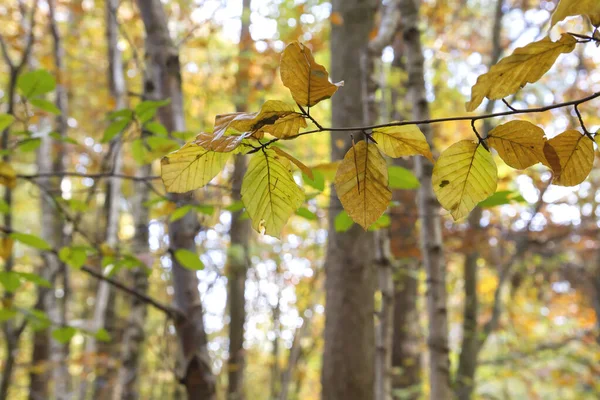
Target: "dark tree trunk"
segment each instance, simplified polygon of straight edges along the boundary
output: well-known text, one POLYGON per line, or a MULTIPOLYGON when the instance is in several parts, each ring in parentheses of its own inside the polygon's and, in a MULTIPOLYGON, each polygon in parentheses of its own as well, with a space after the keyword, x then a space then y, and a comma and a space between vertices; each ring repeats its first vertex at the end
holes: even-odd
MULTIPOLYGON (((181 359, 178 368, 179 380, 185 386, 189 400, 211 400, 215 398, 215 380, 207 347, 207 339, 203 321, 203 309, 198 288, 199 281, 195 271, 187 270, 172 257, 172 270, 175 304, 184 316, 176 321, 176 327, 179 340, 181 359)), ((145 97, 151 100, 171 99, 169 105, 159 109, 157 114, 160 121, 169 132, 185 130, 181 75, 178 51, 169 35, 165 11, 160 0, 137 0, 146 32, 146 68, 144 81, 145 97)), ((189 212, 185 217, 169 224, 169 238, 171 250, 184 249, 196 252, 195 237, 200 228, 196 215, 189 212)), ((179 206, 183 206, 188 202, 189 194, 172 195, 171 200, 179 206)))
MULTIPOLYGON (((343 234, 334 230, 334 219, 342 208, 332 186, 329 219, 329 237, 325 265, 326 319, 324 336, 325 340, 322 373, 322 400, 371 400, 374 396, 374 304, 375 272, 373 266, 373 235, 356 225, 343 234)), ((362 86, 363 73, 360 62, 366 54, 376 3, 371 0, 334 0, 332 11, 340 16, 344 23, 332 25, 331 40, 331 76, 334 81, 345 80, 345 86, 332 97, 332 124, 337 127, 362 125, 364 121, 363 112, 364 102, 362 86)), ((332 148, 331 153, 332 160, 341 160, 352 144, 349 133, 331 133, 332 148)), ((360 139, 360 132, 354 132, 355 139, 360 139)))

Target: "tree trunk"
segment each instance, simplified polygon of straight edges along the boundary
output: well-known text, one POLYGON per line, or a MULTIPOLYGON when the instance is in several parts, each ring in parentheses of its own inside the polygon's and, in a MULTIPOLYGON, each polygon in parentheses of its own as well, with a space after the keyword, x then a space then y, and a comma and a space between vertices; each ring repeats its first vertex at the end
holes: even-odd
MULTIPOLYGON (((244 391, 245 351, 243 347, 244 339, 244 326, 246 318, 245 301, 246 273, 250 265, 248 250, 248 244, 250 232, 250 220, 241 218, 242 210, 232 213, 230 236, 231 241, 227 259, 228 305, 230 318, 229 327, 228 391, 228 400, 241 400, 245 398, 244 391)), ((247 110, 247 102, 249 91, 249 69, 251 61, 252 40, 250 34, 250 0, 243 0, 238 61, 238 71, 236 75, 236 83, 239 99, 236 103, 236 111, 243 112, 247 110)), ((232 195, 232 201, 241 201, 240 189, 247 165, 246 155, 235 155, 234 169, 231 181, 233 190, 232 195)))
MULTIPOLYGON (((479 257, 478 246, 485 242, 480 236, 481 232, 480 220, 482 215, 481 209, 478 207, 473 210, 468 219, 471 232, 470 246, 471 250, 465 257, 464 266, 464 282, 465 294, 463 316, 463 336, 455 380, 455 394, 458 399, 465 400, 471 399, 475 385, 475 376, 479 353, 484 343, 482 339, 478 325, 478 310, 479 300, 477 292, 477 261, 479 257)), ((504 0, 497 0, 494 16, 494 23, 492 29, 492 47, 489 66, 495 65, 501 57, 502 50, 501 41, 501 33, 503 12, 502 8, 504 0)), ((492 127, 489 120, 484 120, 483 135, 487 136, 492 127)), ((489 101, 486 106, 486 113, 493 112, 495 101, 489 101)))
MULTIPOLYGON (((421 254, 419 247, 417 229, 418 215, 416 190, 395 190, 392 197, 399 205, 391 209, 390 240, 391 253, 397 263, 394 270, 394 336, 392 352, 392 391, 394 399, 415 400, 420 399, 422 382, 421 371, 421 339, 422 335, 419 322, 419 312, 417 308, 418 292, 418 281, 417 277, 420 267, 421 254)), ((402 54, 403 43, 399 35, 394 42, 394 59, 392 63, 392 68, 406 73, 402 54)), ((413 160, 394 159, 393 164, 410 170, 414 165, 413 160)), ((397 105, 400 100, 400 94, 398 88, 392 88, 392 104, 397 105)), ((392 109, 392 120, 405 120, 397 106, 392 109)))
MULTIPOLYGON (((423 259, 428 278, 427 309, 429 321, 429 338, 430 398, 436 400, 449 400, 451 395, 450 382, 450 370, 448 340, 448 327, 446 301, 446 268, 443 257, 443 244, 441 231, 440 208, 432 189, 431 180, 433 165, 423 157, 417 157, 415 161, 417 175, 421 184, 419 191, 418 206, 421 223, 421 243, 423 259)), ((408 81, 408 101, 412 108, 413 119, 422 120, 430 118, 429 108, 426 98, 424 60, 418 26, 420 0, 402 0, 400 4, 402 19, 403 36, 406 50, 408 81)), ((431 145, 433 132, 429 125, 422 125, 421 129, 431 145)))
MULTIPOLYGON (((329 231, 325 268, 326 275, 325 292, 326 298, 323 365, 321 379, 323 400, 372 400, 374 395, 374 304, 373 235, 356 225, 345 233, 335 232, 334 225, 336 214, 342 209, 333 187, 330 198, 329 231)), ((363 115, 364 93, 362 89, 363 73, 360 62, 367 51, 369 37, 373 24, 375 2, 371 0, 335 0, 332 4, 332 11, 341 17, 344 23, 332 25, 331 40, 331 76, 334 81, 345 80, 345 85, 332 99, 332 124, 337 127, 362 125, 364 121, 363 115)), ((332 160, 341 160, 353 143, 349 133, 331 133, 332 148, 331 153, 332 160)), ((358 139, 361 132, 355 132, 354 136, 358 139)))
MULTIPOLYGON (((199 281, 195 271, 184 268, 172 257, 172 271, 175 303, 184 316, 175 322, 181 350, 181 362, 179 366, 180 381, 184 384, 190 400, 215 399, 215 380, 207 347, 207 340, 203 320, 203 309, 198 288, 199 281)), ((146 66, 144 86, 145 96, 149 99, 154 100, 170 98, 170 104, 158 110, 157 114, 160 121, 169 132, 185 130, 185 124, 181 86, 181 76, 178 52, 169 35, 166 17, 161 0, 137 0, 146 32, 146 66)), ((169 241, 172 251, 181 248, 196 252, 195 237, 200 227, 196 215, 189 212, 185 217, 169 224, 169 241)), ((180 207, 187 202, 189 194, 172 195, 172 200, 180 207)))

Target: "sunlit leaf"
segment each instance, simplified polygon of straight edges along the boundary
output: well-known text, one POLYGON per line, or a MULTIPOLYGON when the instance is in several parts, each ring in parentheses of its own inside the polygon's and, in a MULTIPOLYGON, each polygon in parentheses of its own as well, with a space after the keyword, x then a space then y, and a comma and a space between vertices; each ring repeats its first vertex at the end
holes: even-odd
POLYGON ((8 292, 15 292, 21 285, 21 280, 17 273, 10 271, 0 271, 0 283, 4 288, 8 292))
POLYGON ((417 125, 406 125, 404 126, 397 126, 378 128, 373 129, 373 137, 381 151, 388 156, 395 158, 406 156, 419 155, 419 154, 424 156, 433 162, 433 157, 428 143, 424 135, 417 125))
POLYGON ((282 229, 289 218, 300 206, 304 200, 304 192, 295 182, 291 173, 289 160, 281 156, 271 149, 267 149, 252 156, 242 183, 241 192, 243 202, 252 222, 252 227, 259 232, 276 237, 280 237, 282 229))
POLYGON ((56 115, 60 115, 61 111, 55 104, 50 101, 44 99, 38 98, 34 98, 29 100, 29 103, 35 107, 39 109, 56 115))
POLYGON ((8 128, 14 121, 14 116, 9 114, 0 114, 0 132, 4 131, 4 129, 8 128))
POLYGON ((41 69, 24 73, 19 76, 17 82, 17 87, 21 95, 27 98, 31 98, 53 91, 56 86, 56 81, 53 75, 47 71, 41 69))
POLYGON ((361 141, 349 149, 338 169, 335 179, 335 187, 338 197, 349 216, 366 230, 385 212, 393 195, 388 187, 388 172, 386 162, 375 144, 368 143, 361 141))
POLYGON ((69 326, 64 326, 66 327, 61 327, 53 330, 51 334, 52 338, 58 342, 62 344, 65 344, 69 342, 77 332, 78 331, 74 328, 69 326))
POLYGON ((204 265, 197 254, 195 252, 185 249, 177 249, 174 253, 175 258, 179 264, 180 264, 185 268, 192 270, 200 270, 204 269, 204 265))
POLYGON ((17 241, 26 245, 40 250, 47 251, 52 250, 52 247, 43 239, 37 236, 29 234, 14 232, 10 234, 10 237, 17 241))
POLYGON ((552 16, 551 27, 568 17, 582 15, 589 17, 595 27, 600 25, 600 1, 596 0, 560 0, 557 7, 552 16))
POLYGON ((321 101, 331 97, 344 82, 334 84, 329 81, 329 75, 324 66, 316 63, 310 49, 303 44, 298 42, 291 42, 285 49, 281 57, 280 70, 281 78, 284 85, 289 89, 295 101, 302 106, 313 106, 321 101))
POLYGON ((313 179, 314 178, 312 170, 300 161, 279 147, 273 147, 272 149, 279 155, 286 158, 299 168, 303 174, 307 176, 311 179, 313 179))
POLYGON ((94 333, 94 337, 99 341, 104 342, 109 342, 112 340, 111 336, 107 330, 103 328, 101 328, 94 333))
POLYGON ((317 215, 308 209, 304 207, 300 207, 296 212, 296 216, 297 215, 306 219, 309 220, 313 221, 318 219, 317 215))
POLYGON ((589 138, 576 130, 568 130, 549 140, 548 143, 556 152, 560 161, 561 170, 560 175, 554 177, 553 184, 564 186, 574 186, 584 181, 591 171, 593 166, 594 156, 593 141, 589 138))
POLYGON ((256 120, 264 122, 260 130, 270 134, 275 137, 283 139, 296 136, 301 128, 305 128, 307 125, 305 118, 303 115, 295 111, 294 107, 282 101, 270 100, 263 104, 260 112, 256 120))
POLYGON ((380 218, 371 225, 368 230, 370 231, 374 231, 385 228, 390 226, 391 222, 391 217, 387 214, 383 214, 380 218))
POLYGON ((122 132, 129 124, 130 120, 126 118, 122 118, 124 119, 119 119, 114 121, 107 127, 101 140, 102 143, 106 143, 112 140, 116 136, 122 132))
POLYGON ((21 272, 16 272, 17 275, 24 280, 32 283, 38 286, 44 287, 47 288, 51 288, 52 286, 50 282, 46 279, 38 275, 33 273, 21 272))
POLYGON ((334 220, 334 227, 337 233, 338 232, 345 232, 349 230, 354 224, 354 222, 351 217, 350 217, 346 211, 341 211, 341 212, 337 214, 334 220))
POLYGON ((6 186, 9 188, 14 188, 16 185, 16 173, 12 166, 4 161, 0 161, 0 185, 6 186))
POLYGON ((171 192, 182 193, 197 189, 209 183, 224 167, 230 155, 231 154, 205 150, 204 148, 192 143, 188 143, 178 150, 165 156, 161 161, 161 175, 167 191, 171 192))
POLYGON ((515 202, 520 203, 526 202, 519 192, 511 191, 508 190, 504 191, 499 191, 494 194, 478 204, 479 207, 484 208, 489 208, 502 205, 510 204, 515 202))
POLYGON ((413 173, 413 172, 405 168, 398 166, 389 166, 388 169, 389 181, 389 185, 390 189, 415 189, 420 187, 420 183, 417 177, 413 173))
POLYGON ((498 126, 489 132, 487 141, 490 147, 496 149, 499 155, 506 164, 516 169, 525 169, 539 162, 544 162, 545 158, 543 149, 546 142, 544 135, 544 131, 539 127, 527 121, 521 121, 515 120, 498 126))
POLYGON ((60 249, 59 254, 59 259, 66 264, 71 267, 77 269, 81 268, 87 260, 87 253, 85 249, 75 246, 70 247, 64 247, 60 249))
POLYGON ((325 188, 325 177, 321 171, 311 169, 312 174, 312 178, 303 173, 302 175, 304 184, 309 186, 315 189, 321 193, 325 188))
POLYGON ((454 144, 444 151, 438 159, 433 171, 432 181, 433 189, 442 207, 450 211, 455 220, 466 217, 477 204, 492 195, 496 190, 498 177, 496 165, 491 154, 480 144, 467 140, 463 140, 454 144))
POLYGON ((193 143, 198 145, 206 149, 209 149, 216 152, 231 152, 237 149, 243 141, 245 137, 244 135, 235 135, 223 136, 216 138, 213 134, 205 133, 201 133, 196 136, 193 143))
POLYGON ((515 93, 528 83, 536 82, 550 69, 560 54, 568 53, 574 50, 577 41, 571 35, 563 34, 558 42, 554 42, 548 37, 536 42, 531 43, 524 47, 518 48, 509 56, 503 59, 497 64, 491 67, 488 72, 480 76, 472 89, 471 100, 466 104, 467 111, 473 111, 479 106, 485 97, 489 99, 498 100, 515 93))

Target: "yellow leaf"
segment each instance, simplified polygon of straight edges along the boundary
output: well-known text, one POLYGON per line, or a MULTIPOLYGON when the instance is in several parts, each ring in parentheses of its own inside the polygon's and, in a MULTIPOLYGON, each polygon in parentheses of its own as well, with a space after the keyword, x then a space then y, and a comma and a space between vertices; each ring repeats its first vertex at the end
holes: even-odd
POLYGON ((594 26, 600 26, 600 1, 596 0, 560 0, 560 1, 555 11, 552 16, 551 27, 570 16, 584 15, 590 18, 594 26))
POLYGON ((343 82, 332 84, 329 80, 329 75, 326 69, 321 65, 316 63, 310 49, 301 43, 297 42, 291 42, 285 49, 281 58, 280 69, 280 73, 283 84, 289 89, 295 101, 302 106, 313 106, 323 100, 330 98, 337 90, 341 86, 343 86, 343 82))
POLYGON ((349 216, 366 230, 385 212, 391 200, 392 194, 388 186, 388 171, 386 162, 375 144, 368 144, 363 140, 349 149, 339 167, 334 182, 338 197, 349 216))
POLYGON ((543 164, 551 169, 554 175, 554 179, 557 179, 560 175, 562 171, 562 167, 561 166, 559 157, 554 148, 550 145, 548 141, 544 145, 543 151, 545 159, 543 162, 543 164))
POLYGON ((553 183, 562 186, 574 186, 583 182, 592 170, 594 159, 593 141, 589 138, 576 130, 568 130, 549 140, 548 143, 556 152, 560 161, 561 171, 560 175, 555 177, 553 183))
POLYGON ((272 148, 277 154, 286 158, 298 167, 302 172, 303 173, 308 176, 311 180, 314 179, 313 173, 311 169, 300 161, 279 147, 272 147, 272 148))
POLYGON ((209 183, 224 167, 230 155, 231 154, 211 151, 192 143, 188 143, 180 149, 165 156, 161 161, 161 176, 167 192, 184 193, 202 187, 209 183))
MULTIPOLYGON (((213 135, 215 141, 225 136, 226 131, 231 129, 244 134, 243 137, 254 136, 260 139, 262 132, 267 132, 278 138, 285 138, 297 135, 300 129, 307 126, 303 115, 295 111, 293 106, 281 101, 273 100, 265 102, 258 113, 247 113, 243 112, 217 115, 213 135)), ((216 148, 217 145, 212 145, 216 148)))
POLYGON ((12 189, 16 186, 16 173, 12 166, 5 162, 0 161, 0 184, 12 189))
POLYGON ((275 137, 283 139, 296 136, 301 128, 305 128, 307 124, 303 115, 295 111, 293 106, 281 101, 270 100, 264 103, 256 119, 265 123, 259 130, 269 133, 275 137))
POLYGON ((243 203, 252 221, 252 225, 255 230, 276 237, 280 237, 283 227, 289 218, 300 206, 304 200, 304 192, 295 182, 289 168, 290 162, 270 149, 256 153, 250 160, 247 171, 242 182, 241 193, 243 203))
POLYGON ((455 220, 466 217, 477 204, 495 193, 498 179, 496 165, 491 154, 480 144, 467 140, 463 140, 452 145, 441 154, 434 167, 432 179, 433 189, 442 207, 450 211, 455 220))
POLYGON ((480 76, 472 89, 471 101, 466 104, 467 111, 473 111, 479 106, 485 97, 498 100, 515 93, 528 83, 536 82, 550 69, 560 54, 572 52, 577 42, 571 35, 563 34, 558 42, 554 42, 548 37, 515 50, 513 54, 503 59, 497 64, 491 67, 488 72, 480 76))
POLYGON ((243 135, 223 136, 216 138, 211 134, 202 132, 203 133, 198 134, 194 140, 193 143, 206 149, 211 150, 217 152, 231 152, 237 149, 242 142, 245 137, 243 135))
POLYGON ((546 142, 543 129, 527 121, 514 120, 498 126, 489 132, 487 142, 489 146, 497 150, 499 155, 506 164, 515 169, 525 169, 539 162, 544 162, 545 158, 543 149, 546 142))
POLYGON ((3 260, 7 260, 10 256, 12 253, 13 246, 14 242, 13 238, 7 236, 0 238, 0 256, 3 260))
POLYGON ((377 128, 373 129, 373 137, 381 151, 388 156, 396 158, 405 156, 422 155, 434 162, 430 147, 425 137, 417 125, 400 126, 377 128))

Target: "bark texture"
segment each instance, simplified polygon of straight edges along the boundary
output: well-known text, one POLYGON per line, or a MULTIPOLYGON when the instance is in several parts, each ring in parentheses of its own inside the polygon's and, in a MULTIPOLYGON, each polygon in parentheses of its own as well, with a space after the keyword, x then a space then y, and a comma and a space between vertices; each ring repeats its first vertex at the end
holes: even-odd
MULTIPOLYGON (((325 265, 326 319, 324 336, 325 340, 322 371, 322 400, 371 400, 374 396, 374 301, 373 236, 356 225, 345 233, 337 233, 334 228, 334 219, 342 207, 332 187, 329 218, 329 237, 325 265)), ((332 97, 332 124, 337 127, 363 125, 364 92, 362 88, 363 73, 360 62, 367 53, 369 34, 372 28, 376 3, 371 0, 335 0, 332 4, 332 11, 339 14, 344 23, 332 25, 331 40, 331 76, 334 81, 345 80, 345 86, 332 97)), ((341 159, 351 146, 352 140, 348 133, 332 133, 332 161, 341 159)), ((354 136, 358 141, 361 135, 357 131, 354 136)))
MULTIPOLYGON (((185 387, 189 400, 206 400, 215 398, 215 380, 207 347, 207 339, 203 321, 203 309, 198 288, 199 281, 196 273, 185 268, 172 257, 172 271, 175 305, 185 317, 176 320, 176 327, 179 340, 181 361, 178 372, 180 380, 185 387)), ((158 118, 168 131, 185 131, 180 65, 178 51, 169 35, 165 11, 160 0, 137 0, 146 33, 146 65, 144 91, 147 98, 153 100, 170 98, 170 104, 158 110, 158 118)), ((169 224, 169 240, 172 251, 181 248, 196 252, 195 237, 200 227, 196 215, 189 212, 185 217, 169 224)), ((189 194, 173 195, 171 200, 181 206, 186 204, 189 194)))
MULTIPOLYGON (((245 398, 244 391, 245 353, 243 346, 244 340, 244 326, 246 318, 245 303, 245 292, 247 271, 250 265, 248 250, 248 244, 250 232, 250 221, 246 219, 241 219, 242 211, 232 212, 232 219, 230 231, 230 238, 231 242, 227 259, 228 297, 228 305, 230 318, 229 327, 228 391, 228 400, 241 400, 245 398)), ((247 110, 247 101, 249 93, 249 73, 252 45, 252 40, 250 34, 250 0, 243 0, 238 61, 238 71, 236 75, 236 85, 238 89, 239 97, 236 106, 236 111, 243 112, 247 110)), ((240 187, 247 167, 246 155, 235 155, 234 168, 231 182, 233 188, 232 201, 241 201, 240 187)))
MULTIPOLYGON (((427 311, 429 323, 429 335, 428 339, 430 379, 430 398, 436 400, 445 400, 451 398, 447 311, 446 268, 443 253, 443 244, 441 231, 440 208, 432 188, 431 181, 433 166, 429 161, 418 156, 415 161, 416 170, 421 186, 419 190, 418 207, 421 224, 421 245, 424 265, 426 269, 428 286, 427 293, 427 311)), ((419 120, 430 119, 430 112, 426 97, 424 59, 418 25, 420 0, 402 0, 400 4, 402 29, 406 55, 408 79, 408 102, 412 109, 412 118, 419 120)), ((429 125, 423 125, 421 128, 431 146, 433 133, 429 125)))

